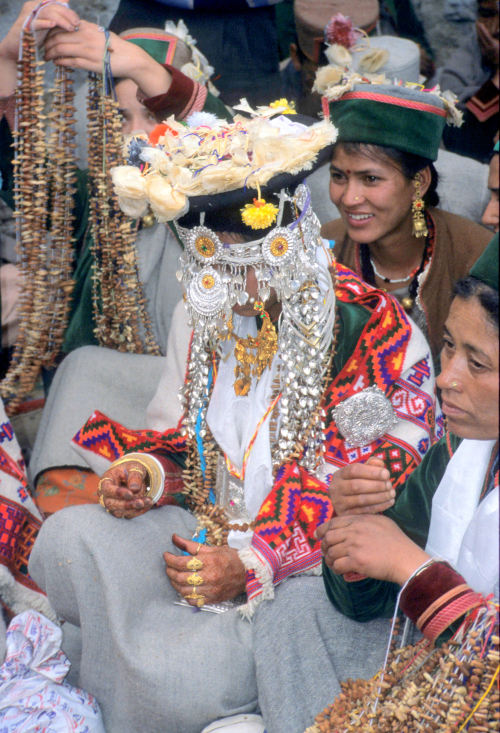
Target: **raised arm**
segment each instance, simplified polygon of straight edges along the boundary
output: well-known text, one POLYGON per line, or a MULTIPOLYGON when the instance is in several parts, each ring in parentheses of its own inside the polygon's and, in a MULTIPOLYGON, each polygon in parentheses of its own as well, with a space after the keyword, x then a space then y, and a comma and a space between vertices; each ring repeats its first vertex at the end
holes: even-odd
MULTIPOLYGON (((102 73, 107 35, 103 28, 82 19, 77 30, 70 31, 57 29, 50 33, 45 43, 45 59, 50 60, 59 65, 72 68, 79 68, 98 73, 102 73)), ((108 45, 110 66, 113 77, 131 79, 137 86, 144 97, 153 97, 168 92, 173 78, 167 68, 157 62, 145 51, 137 45, 123 39, 114 33, 109 31, 108 45)))
MULTIPOLYGON (((0 97, 8 97, 13 94, 17 81, 17 63, 21 36, 24 25, 40 3, 31 1, 24 4, 18 17, 0 44, 0 97)), ((36 33, 36 39, 39 45, 43 44, 48 32, 52 29, 58 28, 69 34, 74 33, 80 22, 79 16, 73 10, 61 3, 54 3, 43 6, 33 19, 30 25, 31 29, 36 33)))

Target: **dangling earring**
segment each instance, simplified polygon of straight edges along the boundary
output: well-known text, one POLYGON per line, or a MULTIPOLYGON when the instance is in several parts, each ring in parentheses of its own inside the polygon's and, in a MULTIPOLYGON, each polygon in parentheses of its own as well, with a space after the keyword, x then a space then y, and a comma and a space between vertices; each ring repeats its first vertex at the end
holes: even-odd
POLYGON ((424 215, 425 205, 424 201, 422 198, 420 188, 421 183, 420 176, 417 174, 414 179, 415 191, 415 197, 412 203, 412 211, 413 223, 412 232, 414 236, 418 238, 423 237, 427 237, 428 231, 424 215))

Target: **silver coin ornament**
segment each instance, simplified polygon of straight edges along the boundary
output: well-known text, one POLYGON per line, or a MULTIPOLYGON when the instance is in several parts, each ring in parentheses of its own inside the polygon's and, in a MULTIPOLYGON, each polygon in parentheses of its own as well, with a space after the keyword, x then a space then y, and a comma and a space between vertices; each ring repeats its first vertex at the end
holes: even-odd
POLYGON ((197 314, 206 318, 215 318, 224 310, 227 304, 228 298, 227 286, 223 284, 220 274, 211 266, 204 268, 195 275, 187 287, 187 299, 190 306, 197 314))
POLYGON ((223 249, 222 243, 216 233, 204 226, 197 226, 188 232, 185 238, 185 242, 187 251, 195 260, 201 264, 206 265, 215 263, 220 257, 223 249))
POLYGON ((356 447, 365 446, 380 438, 397 424, 398 420, 390 401, 379 387, 374 385, 363 390, 346 399, 334 408, 332 412, 335 421, 340 432, 349 445, 356 447))
POLYGON ((299 233, 295 230, 291 230, 286 227, 277 227, 267 235, 262 244, 262 253, 265 262, 273 267, 285 267, 294 261, 300 242, 299 233))

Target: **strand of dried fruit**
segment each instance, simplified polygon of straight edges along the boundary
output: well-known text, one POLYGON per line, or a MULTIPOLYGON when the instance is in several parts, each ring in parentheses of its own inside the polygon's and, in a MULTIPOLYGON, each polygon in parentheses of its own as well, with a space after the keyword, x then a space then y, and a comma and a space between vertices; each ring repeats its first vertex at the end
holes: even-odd
POLYGON ((72 285, 71 278, 72 243, 70 233, 72 229, 71 203, 74 163, 73 142, 73 98, 71 82, 67 71, 60 69, 56 79, 56 88, 50 120, 52 124, 52 145, 46 143, 46 125, 47 117, 44 113, 44 63, 38 60, 34 37, 27 26, 22 35, 18 65, 18 82, 16 90, 16 129, 14 133, 14 191, 18 264, 23 284, 19 306, 20 325, 18 337, 8 371, 0 386, 0 392, 9 413, 14 412, 20 402, 33 387, 43 365, 51 365, 59 352, 66 323, 72 285))
POLYGON ((93 309, 96 326, 95 332, 100 345, 128 352, 159 354, 159 349, 155 341, 143 291, 139 277, 135 244, 136 234, 136 225, 120 211, 109 174, 109 169, 124 162, 122 149, 123 143, 118 105, 109 92, 108 81, 93 74, 89 77, 88 116, 89 152, 90 215, 95 266, 93 276, 93 309))

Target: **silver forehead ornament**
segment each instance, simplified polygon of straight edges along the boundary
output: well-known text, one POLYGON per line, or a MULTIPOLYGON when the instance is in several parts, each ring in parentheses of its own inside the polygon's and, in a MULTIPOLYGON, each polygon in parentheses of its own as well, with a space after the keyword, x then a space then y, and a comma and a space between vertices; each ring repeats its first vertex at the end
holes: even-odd
POLYGON ((332 412, 335 421, 340 432, 348 444, 355 447, 365 446, 380 438, 389 430, 395 427, 398 421, 391 403, 382 390, 376 386, 371 386, 357 393, 346 399, 334 408, 332 412))

